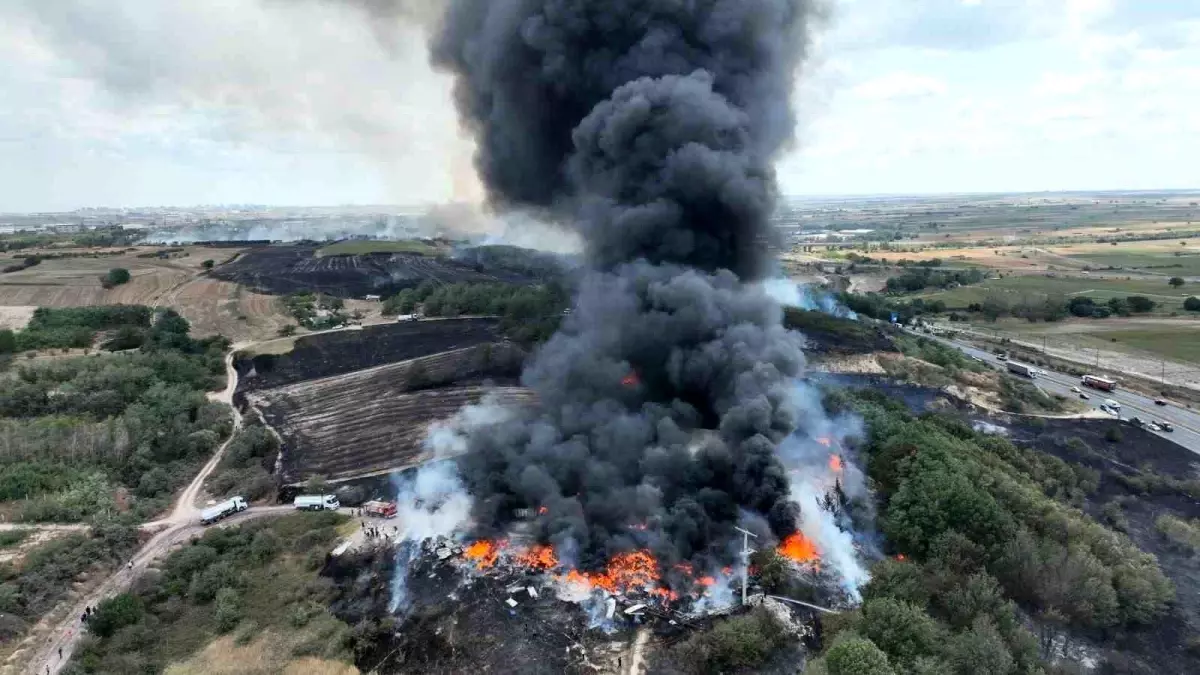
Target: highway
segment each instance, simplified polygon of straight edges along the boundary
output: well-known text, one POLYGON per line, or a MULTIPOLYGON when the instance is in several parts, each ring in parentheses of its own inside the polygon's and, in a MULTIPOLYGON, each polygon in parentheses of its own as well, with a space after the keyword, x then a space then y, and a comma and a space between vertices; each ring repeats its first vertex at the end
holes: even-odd
MULTIPOLYGON (((1087 401, 1097 411, 1107 398, 1121 403, 1120 417, 1124 419, 1138 417, 1144 421, 1167 421, 1176 429, 1172 432, 1151 432, 1173 441, 1195 453, 1200 454, 1200 413, 1169 401, 1167 406, 1156 405, 1154 399, 1121 389, 1111 392, 1083 387, 1075 376, 1049 371, 1042 371, 1032 380, 1035 385, 1050 394, 1058 394, 1079 400, 1081 394, 1071 391, 1074 386, 1089 397, 1087 401)), ((996 369, 1007 370, 1007 365, 991 353, 951 339, 910 331, 914 335, 936 340, 950 346, 954 347, 996 369)))

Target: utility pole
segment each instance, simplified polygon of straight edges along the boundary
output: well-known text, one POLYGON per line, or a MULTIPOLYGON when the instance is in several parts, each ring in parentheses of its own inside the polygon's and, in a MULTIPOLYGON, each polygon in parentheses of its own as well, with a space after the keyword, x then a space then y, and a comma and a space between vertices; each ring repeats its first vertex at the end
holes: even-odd
POLYGON ((743 561, 742 578, 742 604, 744 607, 747 603, 748 569, 750 560, 750 555, 755 551, 749 548, 748 542, 750 537, 758 538, 756 535, 740 527, 735 527, 735 529, 743 534, 743 548, 741 552, 741 556, 743 561))

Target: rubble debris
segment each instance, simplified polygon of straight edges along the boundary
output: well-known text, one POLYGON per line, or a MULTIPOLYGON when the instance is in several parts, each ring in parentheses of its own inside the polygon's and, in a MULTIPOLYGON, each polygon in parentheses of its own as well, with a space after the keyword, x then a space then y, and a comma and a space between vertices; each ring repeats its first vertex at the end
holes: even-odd
POLYGON ((509 607, 514 608, 518 605, 517 601, 511 597, 509 597, 505 602, 509 607))
POLYGON ((639 615, 647 608, 647 604, 640 603, 631 606, 624 610, 624 613, 628 615, 639 615))

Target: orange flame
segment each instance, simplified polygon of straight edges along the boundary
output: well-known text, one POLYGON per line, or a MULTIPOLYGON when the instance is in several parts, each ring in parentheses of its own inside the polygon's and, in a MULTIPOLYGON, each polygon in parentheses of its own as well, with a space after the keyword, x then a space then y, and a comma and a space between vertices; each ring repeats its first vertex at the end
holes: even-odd
POLYGON ((697 579, 697 581, 700 585, 708 587, 716 584, 716 578, 709 576, 704 576, 697 579))
POLYGON ((548 513, 548 507, 544 506, 540 506, 537 511, 538 514, 541 515, 548 513))
POLYGON ((471 544, 464 552, 465 557, 475 561, 478 569, 486 569, 494 566, 500 554, 501 549, 506 545, 506 541, 500 540, 495 542, 487 540, 480 540, 471 544))
POLYGON ((820 437, 815 440, 823 446, 828 447, 832 447, 832 439, 828 437, 820 437))
POLYGON ((636 386, 640 383, 640 379, 636 371, 631 371, 627 375, 622 378, 621 383, 623 386, 630 387, 636 386))
POLYGON ((830 469, 836 473, 841 473, 843 469, 843 463, 840 455, 835 454, 830 456, 829 465, 830 469))
POLYGON ((552 547, 547 545, 536 545, 528 549, 517 554, 516 558, 516 562, 521 565, 535 569, 544 570, 552 569, 558 566, 558 560, 552 547))
POLYGON ((902 562, 906 560, 906 556, 905 555, 901 553, 896 555, 896 560, 900 561, 902 562))
POLYGON ((722 568, 722 574, 726 576, 730 576, 733 572, 733 568, 731 566, 727 566, 722 568))
POLYGON ((816 562, 819 558, 819 552, 814 543, 798 531, 784 539, 776 549, 779 554, 795 562, 802 563, 809 563, 816 562))

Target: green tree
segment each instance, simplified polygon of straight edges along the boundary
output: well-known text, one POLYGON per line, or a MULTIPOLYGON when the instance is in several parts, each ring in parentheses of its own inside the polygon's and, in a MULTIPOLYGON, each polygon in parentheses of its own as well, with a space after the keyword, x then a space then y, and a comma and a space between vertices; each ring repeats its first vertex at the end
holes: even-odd
POLYGON ((144 608, 141 600, 137 596, 127 593, 122 593, 114 597, 100 602, 92 616, 88 621, 87 626, 90 632, 101 637, 109 637, 122 627, 136 623, 141 619, 144 613, 144 608))
POLYGON ((1135 313, 1143 313, 1152 311, 1155 307, 1157 303, 1145 296, 1127 296, 1126 301, 1131 311, 1135 313))
POLYGON ((1200 298, 1194 297, 1196 296, 1192 296, 1187 298, 1184 302, 1183 306, 1185 310, 1190 311, 1196 311, 1200 312, 1200 298))
POLYGON ((861 638, 850 638, 842 641, 830 648, 826 656, 826 667, 830 675, 891 675, 895 673, 890 664, 887 655, 869 640, 861 638))
POLYGON ((215 264, 214 260, 209 259, 202 262, 201 266, 205 270, 211 270, 215 264))
POLYGON ((868 600, 862 607, 862 619, 858 627, 862 634, 888 655, 890 661, 899 665, 912 664, 918 657, 935 655, 943 638, 942 633, 935 621, 916 606, 889 598, 868 600))
POLYGON ((0 354, 10 354, 17 351, 17 341, 13 330, 5 329, 0 331, 0 354))
POLYGON ((1013 671, 1013 658, 1000 634, 988 619, 982 617, 975 621, 971 629, 957 636, 950 645, 949 653, 951 666, 957 675, 1010 675, 1013 671))
POLYGON ((1169 284, 1176 289, 1185 285, 1185 280, 1180 277, 1173 277, 1169 280, 1169 284))
POLYGON ((105 278, 109 286, 115 286, 127 283, 131 278, 130 272, 124 268, 114 268, 109 270, 105 278))

